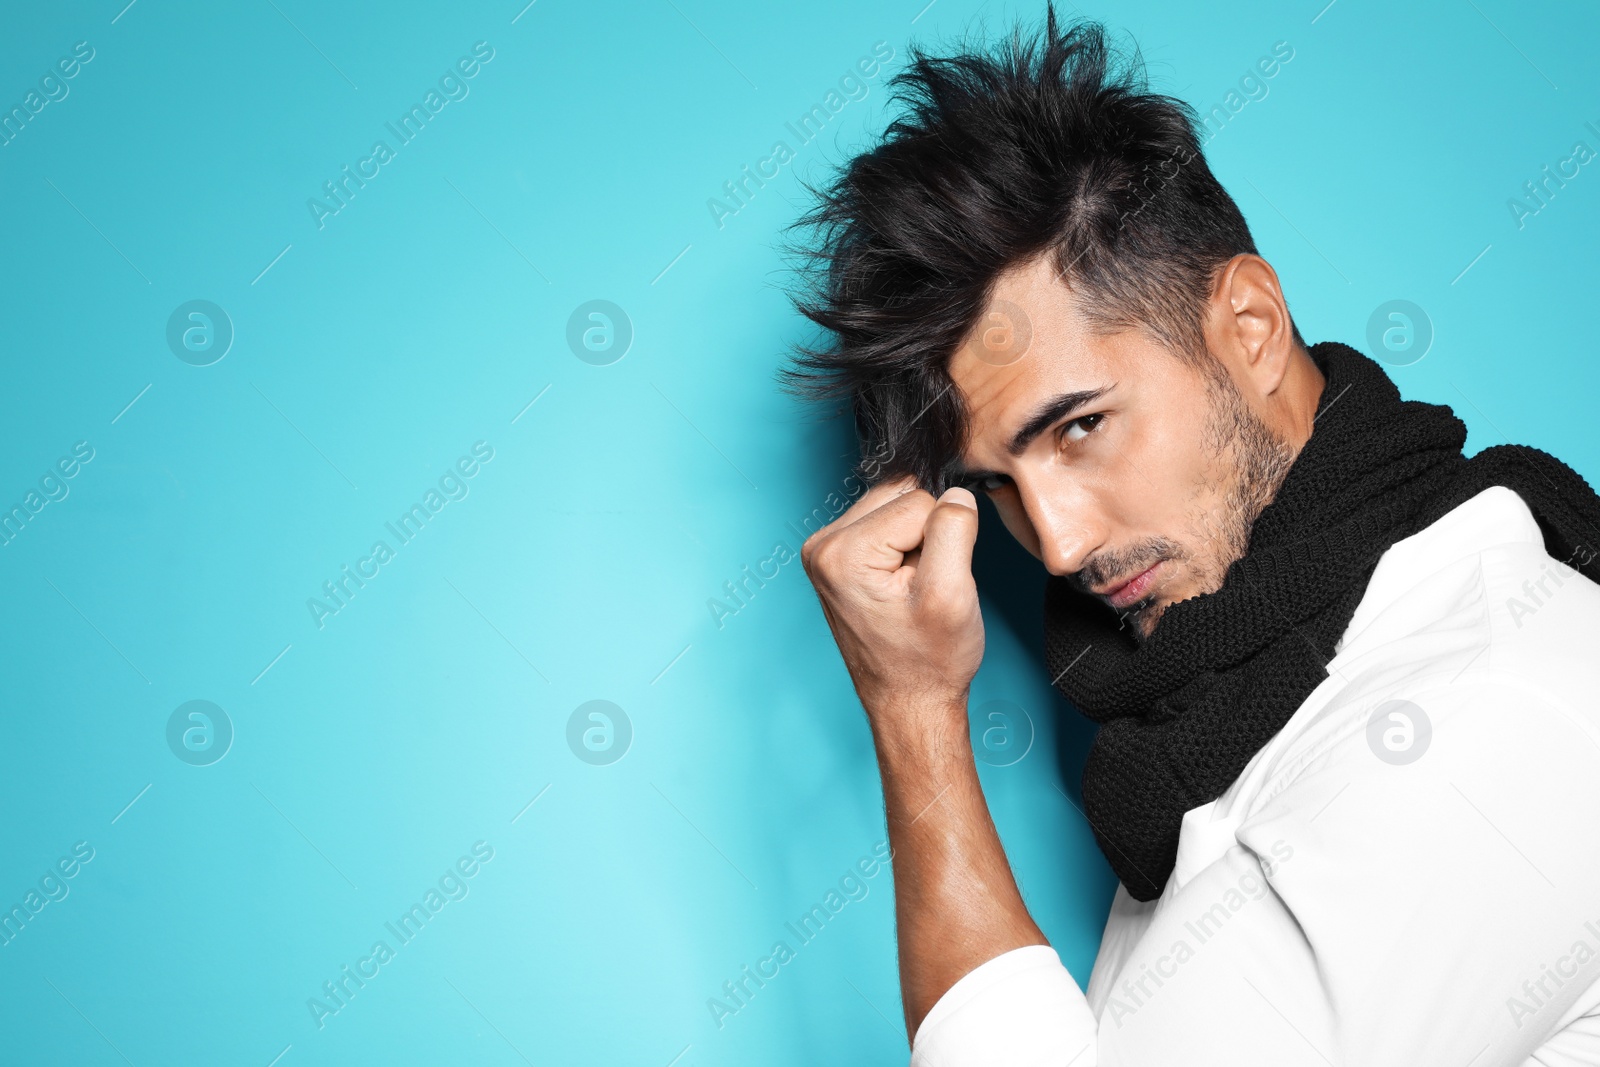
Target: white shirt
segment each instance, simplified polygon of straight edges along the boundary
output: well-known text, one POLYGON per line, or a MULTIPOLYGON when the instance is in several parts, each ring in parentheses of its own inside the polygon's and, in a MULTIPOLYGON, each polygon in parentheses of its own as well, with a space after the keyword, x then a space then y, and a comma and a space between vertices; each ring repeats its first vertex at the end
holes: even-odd
POLYGON ((1174 871, 1157 901, 1140 903, 1118 887, 1085 996, 1049 945, 1002 953, 966 974, 937 1002, 913 1038, 912 1067, 1044 1065, 1070 1067, 1330 1067, 1568 1067, 1600 1060, 1600 587, 1546 554, 1538 526, 1519 495, 1495 486, 1385 552, 1320 684, 1221 797, 1185 813, 1174 871))

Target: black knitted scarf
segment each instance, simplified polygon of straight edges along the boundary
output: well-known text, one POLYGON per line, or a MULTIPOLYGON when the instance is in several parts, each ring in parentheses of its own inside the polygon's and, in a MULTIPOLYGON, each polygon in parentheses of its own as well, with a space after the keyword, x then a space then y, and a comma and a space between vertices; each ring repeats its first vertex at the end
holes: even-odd
POLYGON ((1139 644, 1105 605, 1052 576, 1045 595, 1046 660, 1057 687, 1080 711, 1101 724, 1082 775, 1085 812, 1100 848, 1132 897, 1145 902, 1159 897, 1174 866, 1182 815, 1220 796, 1326 676, 1326 666, 1384 552, 1489 486, 1508 486, 1526 502, 1541 527, 1547 551, 1600 581, 1600 499, 1580 475, 1552 455, 1530 447, 1504 444, 1464 458, 1465 426, 1447 406, 1404 400, 1379 364, 1344 344, 1326 341, 1308 350, 1326 378, 1313 433, 1252 528, 1246 554, 1228 567, 1219 590, 1170 605, 1148 639, 1139 644))

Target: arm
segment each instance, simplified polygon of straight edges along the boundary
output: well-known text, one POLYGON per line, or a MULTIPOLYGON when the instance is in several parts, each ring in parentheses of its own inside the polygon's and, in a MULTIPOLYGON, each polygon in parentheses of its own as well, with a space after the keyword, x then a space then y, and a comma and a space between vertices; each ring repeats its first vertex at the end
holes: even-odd
POLYGON ((967 972, 1013 948, 1049 943, 1029 914, 1019 892, 981 791, 968 738, 965 703, 922 708, 910 697, 904 706, 881 708, 872 716, 895 874, 896 915, 901 985, 908 1035, 914 1035, 936 1001, 967 972))
POLYGON ((883 781, 889 837, 894 859, 901 984, 908 1034, 914 1034, 937 1000, 969 971, 1013 948, 1048 944, 1021 899, 980 788, 968 737, 966 695, 983 653, 983 628, 970 563, 978 522, 975 497, 965 489, 951 489, 938 501, 904 481, 876 486, 841 517, 808 539, 801 553, 868 716, 883 781))

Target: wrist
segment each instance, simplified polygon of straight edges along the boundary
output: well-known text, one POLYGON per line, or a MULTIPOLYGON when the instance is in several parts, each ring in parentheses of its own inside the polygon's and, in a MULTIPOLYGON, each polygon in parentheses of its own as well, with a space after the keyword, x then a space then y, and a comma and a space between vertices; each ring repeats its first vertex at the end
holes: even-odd
POLYGON ((971 762, 972 756, 968 724, 967 695, 963 694, 902 694, 876 701, 866 709, 880 763, 890 767, 911 764, 922 766, 950 762, 971 762))

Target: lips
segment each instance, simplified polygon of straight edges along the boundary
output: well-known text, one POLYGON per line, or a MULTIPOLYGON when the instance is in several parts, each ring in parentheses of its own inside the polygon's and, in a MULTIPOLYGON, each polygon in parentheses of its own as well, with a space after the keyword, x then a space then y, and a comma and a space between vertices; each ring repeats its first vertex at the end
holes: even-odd
POLYGON ((1144 599, 1155 579, 1156 573, 1162 564, 1158 561, 1126 582, 1098 595, 1105 597, 1113 610, 1120 611, 1144 599))

